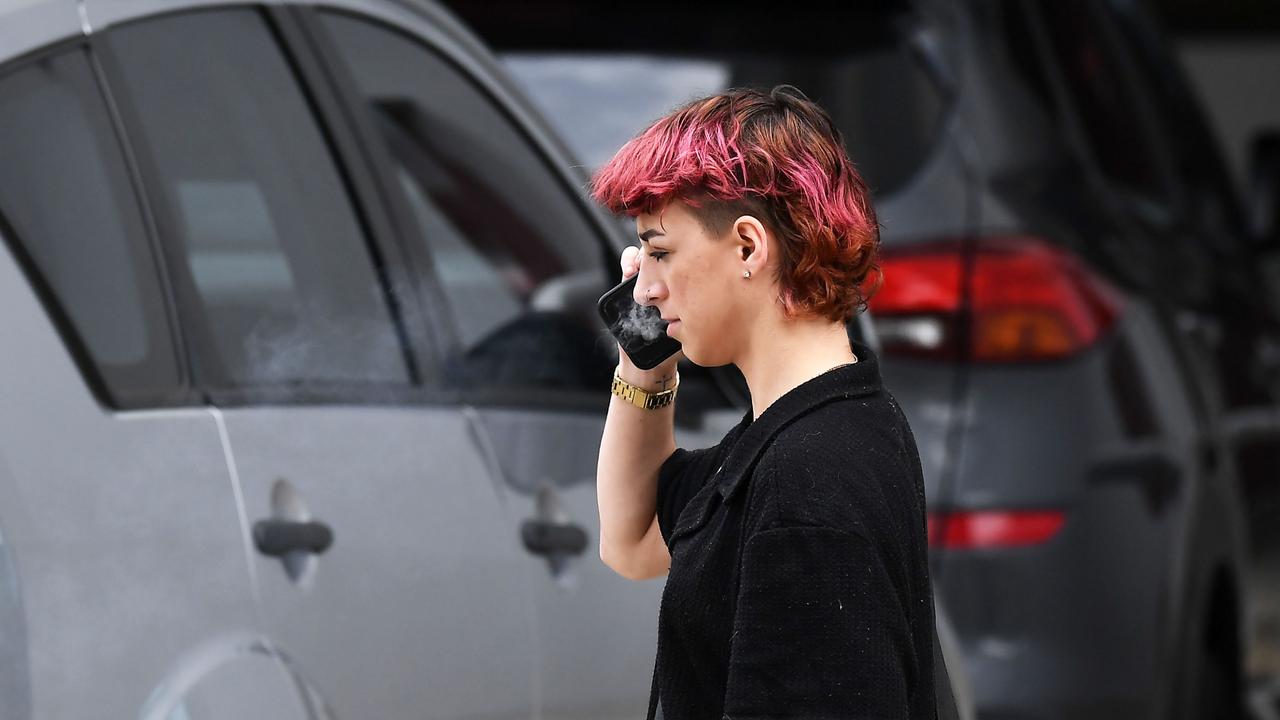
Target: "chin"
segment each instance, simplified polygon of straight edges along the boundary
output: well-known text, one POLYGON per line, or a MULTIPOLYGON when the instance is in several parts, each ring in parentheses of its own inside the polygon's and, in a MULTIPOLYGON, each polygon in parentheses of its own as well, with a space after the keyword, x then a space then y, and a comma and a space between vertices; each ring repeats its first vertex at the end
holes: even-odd
POLYGON ((681 341, 681 351, 685 359, 694 364, 700 366, 705 366, 700 351, 695 347, 685 341, 681 341))
POLYGON ((682 349, 685 358, 694 364, 703 367, 717 367, 729 364, 729 360, 724 358, 713 352, 708 352, 703 348, 686 346, 682 344, 682 349))

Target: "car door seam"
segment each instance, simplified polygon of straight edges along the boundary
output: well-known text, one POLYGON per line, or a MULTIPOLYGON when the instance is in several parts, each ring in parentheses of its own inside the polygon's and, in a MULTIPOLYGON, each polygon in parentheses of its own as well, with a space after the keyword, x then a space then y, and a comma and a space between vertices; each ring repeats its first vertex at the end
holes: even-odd
POLYGON ((223 414, 219 408, 212 406, 206 406, 216 425, 232 489, 241 530, 240 534, 250 582, 250 587, 256 611, 262 607, 254 551, 250 541, 251 533, 244 496, 234 452, 230 443, 223 414))

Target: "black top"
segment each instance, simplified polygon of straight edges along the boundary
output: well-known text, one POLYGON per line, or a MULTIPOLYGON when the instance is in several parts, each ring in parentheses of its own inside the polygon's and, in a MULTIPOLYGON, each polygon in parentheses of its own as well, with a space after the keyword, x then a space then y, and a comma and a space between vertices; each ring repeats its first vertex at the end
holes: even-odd
POLYGON ((653 720, 660 700, 663 720, 791 718, 934 718, 934 608, 928 570, 925 501, 922 473, 914 437, 894 397, 881 384, 877 358, 867 345, 854 341, 851 346, 860 361, 829 370, 784 394, 753 421, 750 410, 716 447, 693 451, 679 449, 661 466, 656 516, 673 558, 660 605, 657 655, 648 718, 653 720))

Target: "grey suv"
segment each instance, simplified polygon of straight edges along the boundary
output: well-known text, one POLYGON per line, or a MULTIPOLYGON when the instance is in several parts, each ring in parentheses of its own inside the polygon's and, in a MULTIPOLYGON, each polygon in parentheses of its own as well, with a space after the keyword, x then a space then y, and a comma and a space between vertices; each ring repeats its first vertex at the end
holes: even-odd
MULTIPOLYGON (((250 4, 184 0, 0 0, 0 694, 0 717, 200 720, 258 718, 633 718, 646 706, 653 667, 660 582, 628 582, 599 562, 594 472, 615 350, 594 315, 594 300, 614 281, 621 244, 614 225, 586 202, 572 161, 511 87, 488 53, 451 17, 431 4, 380 0, 250 4)), ((682 391, 679 440, 686 447, 711 446, 742 416, 723 375, 691 368, 682 391)))

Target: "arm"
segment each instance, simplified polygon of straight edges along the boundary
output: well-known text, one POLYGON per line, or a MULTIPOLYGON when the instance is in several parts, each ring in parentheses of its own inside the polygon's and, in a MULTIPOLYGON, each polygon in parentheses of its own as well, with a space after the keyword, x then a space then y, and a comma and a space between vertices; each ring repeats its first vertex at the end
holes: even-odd
MULTIPOLYGON (((600 556, 603 562, 624 577, 637 580, 660 576, 668 571, 670 560, 668 550, 658 528, 656 508, 658 470, 676 448, 674 436, 674 404, 653 411, 639 408, 616 397, 611 397, 600 447, 597 471, 597 493, 600 522, 600 556)), ((646 371, 635 367, 620 347, 619 377, 648 391, 662 391, 674 383, 679 353, 652 370, 646 371)), ((634 253, 625 253, 622 260, 624 278, 639 272, 634 253)))
MULTIPOLYGON (((675 449, 673 424, 674 404, 653 411, 638 408, 617 397, 612 397, 602 438, 597 470, 597 492, 600 520, 600 555, 603 562, 624 577, 639 580, 666 574, 670 560, 668 550, 658 528, 656 505, 658 471, 675 449)), ((659 390, 674 379, 674 362, 666 375, 659 377, 665 365, 648 372, 635 369, 622 352, 619 376, 646 389, 659 390)))
POLYGON ((731 646, 725 709, 727 718, 845 718, 906 719, 909 715, 909 691, 918 675, 909 625, 896 590, 873 543, 857 534, 824 527, 788 527, 758 532, 746 543, 731 646))

